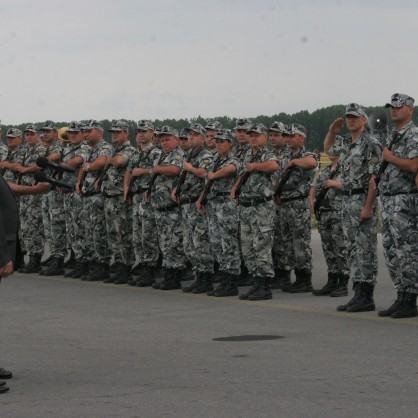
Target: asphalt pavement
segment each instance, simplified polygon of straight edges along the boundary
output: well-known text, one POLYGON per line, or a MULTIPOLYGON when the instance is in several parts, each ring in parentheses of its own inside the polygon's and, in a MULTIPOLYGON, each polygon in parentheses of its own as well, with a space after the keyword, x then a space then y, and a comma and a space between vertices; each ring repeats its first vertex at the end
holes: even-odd
MULTIPOLYGON (((0 287, 0 366, 13 371, 14 377, 8 383, 11 391, 0 395, 0 418, 32 417, 373 417, 418 417, 418 318, 396 320, 377 317, 377 312, 341 313, 334 309, 349 298, 316 297, 310 294, 288 294, 275 289, 272 300, 256 302, 239 301, 237 297, 219 298, 183 293, 179 290, 167 291, 46 276, 16 274, 3 280, 0 287)), ((376 310, 383 309, 391 304, 395 295, 383 261, 382 248, 379 242, 379 281, 375 292, 376 310)), ((312 242, 315 260, 313 283, 317 289, 326 282, 326 270, 318 234, 314 231, 312 242)))

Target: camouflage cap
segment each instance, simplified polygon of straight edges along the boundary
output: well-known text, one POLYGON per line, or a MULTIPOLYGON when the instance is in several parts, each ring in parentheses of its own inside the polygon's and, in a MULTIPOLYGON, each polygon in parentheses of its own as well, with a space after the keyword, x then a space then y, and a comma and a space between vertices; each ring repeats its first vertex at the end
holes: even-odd
POLYGON ((391 103, 388 103, 384 106, 387 108, 391 107, 396 108, 400 108, 404 106, 405 105, 410 107, 414 107, 414 102, 416 101, 412 97, 405 94, 396 93, 391 96, 391 103))
POLYGON ((182 128, 180 132, 179 137, 181 140, 188 140, 188 135, 187 137, 188 129, 186 128, 182 128))
POLYGON ((264 124, 258 123, 254 123, 247 126, 247 133, 249 133, 253 132, 261 134, 267 133, 267 129, 264 124))
POLYGON ((176 137, 180 137, 179 136, 178 130, 167 125, 165 125, 161 127, 158 133, 158 135, 171 135, 176 137))
POLYGON ((236 125, 234 129, 239 130, 246 130, 249 125, 252 124, 252 120, 251 119, 243 118, 238 118, 236 121, 236 125))
POLYGON ((137 122, 137 131, 146 131, 150 130, 154 131, 154 124, 149 120, 141 120, 137 122))
POLYGON ((54 122, 50 120, 46 120, 44 124, 41 129, 41 131, 48 130, 52 130, 57 131, 58 129, 58 128, 55 122, 54 122))
POLYGON ((114 122, 113 120, 111 127, 108 131, 111 132, 117 132, 128 131, 129 129, 128 123, 122 120, 115 120, 114 122))
POLYGON ((223 128, 219 130, 218 131, 214 138, 216 141, 216 139, 227 140, 231 142, 232 142, 234 137, 231 130, 226 128, 223 128))
POLYGON ((7 138, 11 138, 22 137, 22 131, 20 129, 16 128, 10 128, 7 132, 6 136, 7 138))
POLYGON ((336 135, 335 143, 329 148, 328 153, 329 156, 338 156, 340 155, 344 145, 344 139, 342 136, 338 135, 336 135))
POLYGON ((97 129, 101 131, 104 131, 102 123, 96 120, 92 119, 91 119, 87 121, 86 121, 83 127, 83 130, 88 130, 86 131, 93 129, 97 129))
POLYGON ((73 121, 71 122, 70 123, 67 131, 68 133, 73 132, 81 132, 82 128, 83 127, 81 123, 76 121, 73 121))
POLYGON ((199 123, 195 123, 186 128, 188 132, 191 131, 195 132, 203 136, 206 136, 207 132, 204 127, 200 124, 199 123))
POLYGON ((214 130, 218 131, 218 130, 222 129, 222 125, 219 121, 215 120, 211 120, 209 121, 208 121, 205 127, 206 130, 214 130))
POLYGON ((281 133, 287 133, 287 129, 288 129, 282 122, 274 121, 270 126, 268 130, 269 132, 271 131, 281 133))
POLYGON ((24 130, 24 132, 30 132, 37 133, 37 130, 35 125, 33 124, 28 124, 24 130))
POLYGON ((363 107, 363 106, 360 105, 356 103, 351 103, 346 106, 346 111, 345 115, 352 115, 357 117, 364 116, 362 117, 367 117, 367 115, 363 107))
POLYGON ((296 135, 301 135, 305 137, 307 136, 307 130, 303 125, 295 123, 294 123, 290 125, 287 130, 287 134, 291 136, 296 135))
POLYGON ((154 129, 154 133, 155 135, 159 135, 159 134, 161 130, 161 126, 156 126, 154 129))

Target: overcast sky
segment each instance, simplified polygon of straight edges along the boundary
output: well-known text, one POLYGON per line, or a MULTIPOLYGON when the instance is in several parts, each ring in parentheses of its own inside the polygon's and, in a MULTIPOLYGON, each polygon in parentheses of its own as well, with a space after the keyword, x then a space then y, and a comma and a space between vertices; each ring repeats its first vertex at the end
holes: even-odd
POLYGON ((0 119, 4 125, 50 119, 61 121, 85 119, 153 119, 227 116, 236 117, 293 113, 305 109, 310 111, 331 105, 358 102, 368 106, 384 105, 394 92, 404 92, 418 98, 418 2, 414 0, 206 0, 64 0, 0 0, 1 27, 0 32, 0 119))

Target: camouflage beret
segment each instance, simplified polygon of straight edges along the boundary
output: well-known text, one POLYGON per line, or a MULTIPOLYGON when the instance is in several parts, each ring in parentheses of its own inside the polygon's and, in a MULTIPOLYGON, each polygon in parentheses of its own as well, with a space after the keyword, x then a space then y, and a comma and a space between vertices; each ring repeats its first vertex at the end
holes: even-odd
POLYGON ((181 129, 179 136, 180 139, 186 139, 187 141, 188 137, 187 134, 188 130, 187 128, 182 128, 184 129, 181 129))
POLYGON ((387 108, 391 107, 395 108, 399 108, 405 105, 410 107, 414 107, 414 102, 416 101, 412 97, 405 94, 396 93, 391 96, 391 103, 388 103, 384 106, 387 108))
POLYGON ((58 129, 58 128, 55 122, 51 121, 52 120, 47 120, 44 124, 42 128, 41 127, 41 131, 48 130, 52 130, 57 131, 58 129))
POLYGON ((231 142, 233 141, 233 137, 234 137, 231 130, 229 129, 224 128, 219 130, 218 131, 214 138, 216 141, 216 139, 227 140, 231 142))
POLYGON ((243 118, 239 118, 236 120, 236 124, 235 129, 238 130, 246 130, 249 125, 252 124, 252 120, 251 119, 243 118))
POLYGON ((261 134, 267 133, 267 129, 264 124, 258 123, 254 123, 247 126, 247 133, 249 133, 253 132, 261 134))
POLYGON ((33 124, 28 124, 24 130, 24 132, 30 132, 37 133, 37 130, 35 125, 33 124))
POLYGON ((75 121, 71 121, 73 122, 70 122, 67 132, 69 133, 72 132, 81 132, 83 125, 79 122, 75 121))
POLYGON ((171 135, 176 137, 180 137, 179 136, 178 130, 167 125, 165 125, 161 127, 158 133, 158 135, 171 135))
POLYGON ((287 133, 287 129, 288 129, 282 122, 274 121, 270 126, 268 130, 271 131, 282 133, 287 133))
POLYGON ((108 131, 111 132, 115 132, 128 131, 129 129, 128 123, 122 120, 115 120, 114 122, 113 120, 111 127, 108 131))
POLYGON ((102 131, 104 130, 103 127, 102 123, 96 120, 92 119, 91 119, 87 121, 86 121, 82 129, 85 130, 97 129, 102 131))
POLYGON ((141 120, 137 122, 137 128, 135 129, 142 131, 154 130, 154 124, 149 120, 141 120))
POLYGON ((304 126, 300 124, 295 123, 293 124, 292 124, 288 127, 287 134, 291 136, 296 135, 300 135, 306 137, 307 135, 307 130, 304 126))
POLYGON ((7 132, 6 136, 7 138, 11 138, 22 137, 22 131, 20 129, 16 128, 10 128, 7 132))
POLYGON ((207 132, 204 127, 200 124, 199 123, 195 123, 186 128, 188 132, 191 131, 195 132, 203 136, 206 136, 207 132))
POLYGON ((364 116, 362 117, 367 117, 367 115, 363 107, 363 106, 360 105, 356 103, 350 103, 350 104, 346 106, 346 111, 345 115, 352 115, 357 117, 364 116))
POLYGON ((210 120, 212 121, 208 121, 205 127, 206 130, 216 130, 222 129, 222 126, 220 122, 215 120, 210 120))

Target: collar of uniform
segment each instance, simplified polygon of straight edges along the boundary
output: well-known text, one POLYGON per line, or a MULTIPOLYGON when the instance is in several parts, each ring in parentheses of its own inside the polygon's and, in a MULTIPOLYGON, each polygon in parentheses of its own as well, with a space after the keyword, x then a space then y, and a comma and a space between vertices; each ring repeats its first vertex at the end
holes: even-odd
POLYGON ((415 126, 413 122, 414 121, 411 121, 405 125, 398 131, 397 130, 398 134, 402 134, 409 129, 415 126))

